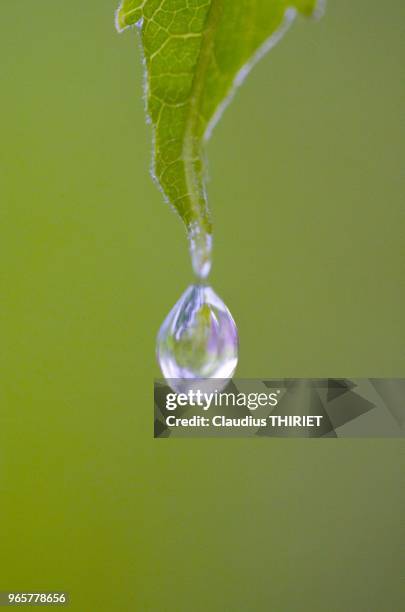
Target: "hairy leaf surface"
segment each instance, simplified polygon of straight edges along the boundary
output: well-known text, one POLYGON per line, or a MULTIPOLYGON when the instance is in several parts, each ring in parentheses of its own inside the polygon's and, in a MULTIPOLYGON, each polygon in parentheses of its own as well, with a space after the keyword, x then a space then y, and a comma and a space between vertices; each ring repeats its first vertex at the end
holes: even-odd
POLYGON ((317 0, 124 0, 115 15, 118 31, 136 23, 140 31, 146 69, 147 111, 154 129, 153 173, 166 198, 178 212, 188 228, 192 243, 196 243, 203 261, 209 259, 211 224, 205 191, 203 145, 234 91, 258 59, 275 44, 297 13, 307 16, 315 15, 317 8, 317 0))

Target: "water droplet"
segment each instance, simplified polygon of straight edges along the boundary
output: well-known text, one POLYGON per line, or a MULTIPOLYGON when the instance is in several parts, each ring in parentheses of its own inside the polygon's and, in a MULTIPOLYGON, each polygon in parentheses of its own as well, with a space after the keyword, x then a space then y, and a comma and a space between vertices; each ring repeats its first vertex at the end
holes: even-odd
POLYGON ((165 379, 223 379, 224 383, 233 375, 237 364, 238 356, 238 335, 236 326, 231 314, 225 304, 216 294, 211 287, 196 283, 188 288, 167 316, 160 329, 157 340, 157 355, 160 366, 165 379))

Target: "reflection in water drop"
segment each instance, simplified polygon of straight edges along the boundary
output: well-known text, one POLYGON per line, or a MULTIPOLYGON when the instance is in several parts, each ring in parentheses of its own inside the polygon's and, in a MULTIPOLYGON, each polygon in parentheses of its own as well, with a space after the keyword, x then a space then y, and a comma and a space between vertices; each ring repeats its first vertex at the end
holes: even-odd
POLYGON ((160 329, 157 340, 157 356, 163 374, 166 379, 227 379, 231 378, 236 368, 238 357, 238 335, 236 326, 231 314, 223 302, 209 286, 196 284, 189 287, 167 316, 160 329))

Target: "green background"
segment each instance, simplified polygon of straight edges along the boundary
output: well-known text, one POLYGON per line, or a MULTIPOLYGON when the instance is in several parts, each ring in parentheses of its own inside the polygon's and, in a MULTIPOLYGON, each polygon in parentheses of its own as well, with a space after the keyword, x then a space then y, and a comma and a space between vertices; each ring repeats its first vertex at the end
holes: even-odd
MULTIPOLYGON (((183 228, 149 178, 150 131, 144 119, 140 54, 133 32, 118 36, 113 29, 113 0, 59 1, 2 2, 0 25, 1 77, 0 240, 0 590, 65 589, 71 593, 71 610, 82 612, 319 611, 396 612, 403 608, 403 443, 395 440, 153 440, 153 378, 159 374, 154 355, 155 335, 161 322, 192 278, 183 228)), ((215 226, 215 257, 211 283, 230 308, 239 326, 241 343, 238 377, 396 377, 405 375, 404 343, 403 216, 405 3, 401 0, 331 0, 325 18, 318 24, 299 19, 283 41, 256 68, 215 131, 209 150, 211 177, 209 191, 215 226)))

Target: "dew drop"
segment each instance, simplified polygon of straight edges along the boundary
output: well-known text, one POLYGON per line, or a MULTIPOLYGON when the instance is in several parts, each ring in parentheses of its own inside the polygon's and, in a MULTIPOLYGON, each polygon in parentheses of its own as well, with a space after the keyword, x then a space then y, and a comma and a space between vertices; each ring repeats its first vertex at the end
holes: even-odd
MULTIPOLYGON (((172 387, 176 386, 176 381, 184 380, 211 379, 222 379, 221 388, 225 385, 228 379, 232 377, 238 361, 238 335, 236 326, 231 314, 223 302, 209 286, 201 284, 194 284, 187 289, 165 319, 160 329, 157 340, 157 356, 160 367, 165 378, 172 387)), ((184 391, 184 385, 178 384, 176 390, 184 391)))

